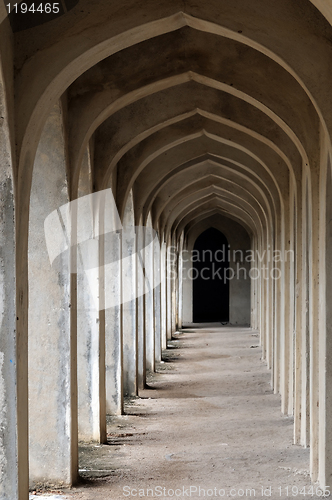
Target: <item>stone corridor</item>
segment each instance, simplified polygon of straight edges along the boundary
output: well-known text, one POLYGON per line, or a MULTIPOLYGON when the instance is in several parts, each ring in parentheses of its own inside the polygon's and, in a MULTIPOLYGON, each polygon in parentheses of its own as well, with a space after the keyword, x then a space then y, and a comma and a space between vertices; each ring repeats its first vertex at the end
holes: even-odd
POLYGON ((108 423, 108 445, 91 444, 80 448, 80 473, 85 481, 66 495, 72 500, 115 500, 138 497, 171 498, 176 489, 178 498, 186 498, 188 491, 192 498, 208 497, 217 498, 223 495, 230 498, 253 497, 263 498, 261 487, 268 493, 271 486, 272 498, 287 498, 287 486, 290 498, 319 498, 310 494, 304 496, 299 491, 311 493, 309 473, 309 451, 293 444, 293 418, 282 416, 280 412, 280 397, 272 393, 267 367, 260 359, 261 353, 257 333, 249 328, 219 327, 212 324, 194 328, 189 328, 174 336, 164 354, 164 359, 148 382, 148 388, 140 393, 141 397, 126 404, 126 414, 120 417, 111 417, 108 423))

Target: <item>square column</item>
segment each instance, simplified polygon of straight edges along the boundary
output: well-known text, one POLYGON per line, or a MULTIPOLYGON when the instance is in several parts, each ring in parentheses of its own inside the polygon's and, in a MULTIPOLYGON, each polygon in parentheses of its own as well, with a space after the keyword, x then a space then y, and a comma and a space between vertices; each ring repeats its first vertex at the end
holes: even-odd
POLYGON ((64 235, 63 223, 57 209, 69 201, 67 187, 65 141, 63 130, 62 107, 58 104, 53 109, 45 125, 38 148, 35 161, 31 194, 31 202, 29 232, 29 358, 30 476, 32 485, 37 482, 70 485, 76 481, 78 474, 77 429, 76 346, 76 332, 71 323, 71 303, 70 250, 67 246, 68 234, 64 235), (51 265, 46 244, 51 242, 50 249, 56 245, 59 251, 58 255, 51 265), (53 212, 52 229, 44 236, 44 221, 53 212))

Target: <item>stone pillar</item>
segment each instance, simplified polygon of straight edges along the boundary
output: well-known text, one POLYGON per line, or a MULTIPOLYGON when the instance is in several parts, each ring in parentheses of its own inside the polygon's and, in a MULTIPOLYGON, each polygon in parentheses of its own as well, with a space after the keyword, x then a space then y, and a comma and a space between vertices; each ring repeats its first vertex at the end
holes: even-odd
POLYGON ((121 231, 114 231, 105 234, 104 239, 105 265, 105 345, 106 393, 106 410, 107 414, 114 415, 122 414, 123 410, 122 364, 122 342, 121 317, 121 231), (111 264, 111 269, 108 268, 108 264, 111 264))
POLYGON ((266 327, 266 360, 267 368, 270 370, 272 366, 272 351, 273 325, 272 321, 273 315, 272 310, 273 312, 273 280, 271 276, 272 263, 271 260, 273 253, 274 248, 270 233, 269 228, 266 228, 267 249, 266 260, 266 265, 267 271, 266 271, 268 278, 266 281, 266 311, 265 321, 266 327))
MULTIPOLYGON (((107 209, 107 203, 103 199, 99 204, 99 221, 97 217, 99 224, 99 236, 98 240, 99 258, 98 275, 99 285, 96 292, 99 293, 99 319, 99 344, 98 382, 99 396, 99 443, 107 443, 106 403, 106 335, 105 294, 105 236, 104 231, 107 231, 105 218, 107 209)), ((112 200, 115 207, 115 202, 112 195, 112 200)))
POLYGON ((161 289, 161 348, 162 350, 166 349, 167 343, 167 310, 166 295, 167 291, 166 278, 166 243, 163 241, 161 245, 161 285, 160 283, 161 289))
POLYGON ((98 240, 94 241, 90 240, 88 245, 82 245, 78 250, 78 272, 77 295, 78 363, 78 427, 80 440, 102 442, 101 437, 100 421, 99 366, 100 353, 99 336, 99 312, 97 304, 94 303, 93 295, 97 296, 99 283, 98 262, 99 251, 98 240), (85 266, 89 263, 94 268, 94 272, 90 269, 90 278, 88 279, 84 272, 85 266), (95 290, 91 290, 93 286, 95 290))
POLYGON ((173 234, 172 241, 172 249, 174 256, 172 260, 171 268, 172 272, 171 277, 171 335, 176 331, 177 323, 176 325, 177 317, 177 302, 176 298, 177 282, 178 275, 177 271, 178 265, 178 251, 177 242, 173 234))
MULTIPOLYGON (((76 363, 76 351, 75 332, 71 330, 70 251, 61 252, 51 267, 47 249, 44 228, 45 218, 62 205, 68 203, 66 171, 65 139, 63 135, 63 122, 61 105, 57 104, 53 109, 44 127, 36 155, 32 183, 29 234, 29 355, 30 439, 30 475, 32 483, 38 482, 58 484, 72 484, 77 478, 77 389, 75 385, 76 363)), ((48 238, 55 237, 54 241, 61 251, 61 243, 55 239, 61 235, 63 240, 62 250, 66 250, 66 238, 62 230, 62 222, 55 211, 53 223, 47 234, 48 238)))
POLYGON ((303 211, 302 216, 302 270, 301 283, 303 292, 302 297, 302 307, 301 328, 302 337, 301 342, 302 346, 301 363, 301 371, 302 375, 301 380, 301 405, 302 409, 301 420, 301 444, 306 447, 310 445, 310 366, 310 343, 309 320, 310 294, 310 259, 309 236, 310 229, 309 220, 309 216, 308 181, 305 174, 303 177, 302 186, 303 211))
POLYGON ((178 240, 177 245, 177 259, 175 271, 176 273, 176 277, 174 285, 175 286, 174 293, 174 310, 175 316, 174 321, 175 319, 174 331, 178 331, 179 317, 179 306, 180 302, 179 299, 179 274, 180 258, 179 260, 180 252, 180 243, 178 240))
POLYGON ((150 213, 147 222, 147 230, 145 236, 144 258, 145 272, 145 327, 146 349, 146 369, 152 372, 154 371, 155 361, 155 346, 154 323, 154 310, 153 275, 154 268, 153 270, 154 259, 153 244, 151 240, 151 231, 152 227, 150 213))
MULTIPOLYGON (((286 342, 285 331, 286 327, 285 310, 285 300, 286 274, 286 270, 285 259, 283 258, 280 266, 281 276, 279 287, 280 306, 279 311, 279 334, 277 338, 278 342, 278 352, 279 356, 277 364, 279 367, 279 391, 281 396, 282 402, 282 411, 285 411, 285 397, 284 393, 285 389, 285 367, 286 359, 285 348, 286 342)), ((283 256, 285 255, 286 248, 285 243, 285 233, 283 228, 281 233, 280 244, 280 249, 283 256)))
MULTIPOLYGON (((289 381, 291 366, 290 353, 290 344, 292 337, 292 331, 290 331, 290 316, 291 312, 290 295, 290 290, 291 268, 290 262, 284 259, 283 266, 283 281, 281 286, 283 299, 283 322, 281 326, 282 335, 281 338, 281 346, 280 353, 281 357, 280 370, 280 389, 282 402, 281 409, 282 413, 288 414, 289 410, 289 381)), ((285 256, 290 248, 290 240, 289 207, 290 205, 289 200, 285 200, 285 214, 288 214, 285 218, 284 240, 283 249, 283 255, 285 256)))
POLYGON ((193 264, 192 259, 192 248, 188 249, 186 245, 183 251, 182 260, 182 319, 184 323, 191 323, 193 320, 193 291, 192 268, 193 264))
POLYGON ((266 231, 262 235, 261 242, 262 240, 260 251, 261 258, 260 263, 261 301, 262 306, 261 309, 261 315, 260 319, 261 325, 260 329, 261 333, 262 360, 266 361, 267 343, 267 335, 268 331, 267 324, 267 314, 268 298, 267 289, 268 291, 266 276, 266 253, 268 249, 267 244, 266 231))
POLYGON ((153 266, 154 288, 153 292, 154 300, 154 320, 155 342, 155 363, 159 363, 161 360, 161 286, 160 282, 161 266, 161 259, 160 244, 159 239, 156 234, 154 241, 154 249, 153 251, 154 255, 153 266))
MULTIPOLYGON (((257 327, 260 332, 261 328, 261 314, 262 304, 261 300, 262 296, 262 291, 261 280, 257 278, 256 283, 256 291, 257 289, 256 302, 257 306, 256 313, 256 321, 257 327)), ((259 274, 260 270, 260 266, 258 258, 258 252, 261 251, 261 236, 262 235, 258 234, 256 239, 256 243, 255 248, 256 249, 255 256, 255 266, 259 274)))
POLYGON ((328 151, 326 142, 322 144, 321 170, 320 211, 321 215, 320 226, 321 239, 320 244, 320 318, 319 341, 319 387, 320 391, 319 412, 319 482, 321 487, 331 486, 332 482, 332 434, 331 434, 332 422, 332 311, 331 305, 332 299, 332 193, 331 152, 328 151))
POLYGON ((145 301, 144 292, 145 286, 143 270, 144 242, 144 228, 141 224, 136 228, 137 246, 137 327, 138 349, 138 389, 144 389, 146 382, 146 352, 145 329, 145 301))
POLYGON ((320 402, 319 373, 320 368, 319 357, 319 320, 320 298, 318 293, 320 276, 319 275, 319 244, 320 240, 319 227, 320 220, 319 207, 320 202, 319 183, 319 170, 313 168, 311 174, 311 192, 309 192, 309 200, 311 200, 311 206, 309 212, 310 216, 309 245, 309 252, 311 248, 311 256, 309 253, 309 267, 310 271, 309 286, 309 324, 310 346, 310 463, 311 477, 312 481, 317 481, 319 473, 319 406, 320 402))
POLYGON ((296 237, 295 230, 296 225, 295 220, 295 196, 296 186, 292 181, 290 198, 289 237, 289 245, 288 249, 289 251, 286 257, 289 267, 288 299, 289 306, 288 317, 288 325, 289 337, 288 348, 289 352, 288 383, 288 390, 287 413, 289 415, 294 415, 294 379, 295 375, 294 370, 294 360, 295 352, 294 354, 295 334, 295 310, 296 306, 295 297, 295 287, 296 265, 294 257, 295 241, 296 237))
POLYGON ((167 243, 166 252, 166 282, 167 288, 166 292, 167 306, 167 340, 170 340, 172 337, 172 296, 171 292, 172 280, 172 271, 173 273, 172 264, 172 259, 174 258, 171 246, 170 238, 167 243))
POLYGON ((179 256, 178 277, 178 294, 177 292, 178 300, 178 328, 182 328, 183 316, 183 254, 183 247, 184 243, 183 232, 181 235, 179 246, 179 256))
POLYGON ((1 306, 0 341, 0 424, 1 428, 0 439, 0 499, 23 500, 28 499, 28 468, 27 445, 28 434, 27 421, 27 353, 26 344, 27 336, 16 332, 16 319, 19 328, 21 318, 17 317, 15 296, 16 292, 15 271, 15 230, 16 216, 14 208, 13 162, 10 127, 8 123, 7 96, 6 86, 3 80, 1 65, 0 70, 0 109, 2 120, 0 131, 0 162, 1 166, 0 177, 0 206, 1 210, 0 227, 0 296, 1 306), (20 373, 24 373, 24 377, 19 377, 20 373))
MULTIPOLYGON (((279 393, 280 389, 280 333, 281 329, 280 325, 281 315, 281 299, 282 291, 281 287, 282 281, 282 272, 283 266, 282 262, 284 258, 281 252, 281 257, 280 261, 276 262, 275 266, 278 270, 280 275, 280 279, 276 280, 274 284, 274 300, 273 304, 274 310, 274 327, 273 350, 273 365, 271 377, 271 383, 275 394, 279 393)), ((277 221, 275 231, 276 236, 276 240, 275 247, 279 252, 281 248, 281 236, 280 231, 281 221, 277 221)))
POLYGON ((136 396, 138 392, 137 379, 137 342, 136 319, 136 241, 133 196, 130 191, 125 209, 123 222, 122 241, 122 322, 123 346, 123 389, 125 397, 136 396))
POLYGON ((251 282, 251 326, 254 330, 258 328, 257 317, 257 289, 256 266, 256 241, 257 237, 253 236, 252 240, 251 249, 253 252, 254 259, 251 263, 251 273, 252 277, 251 282))
POLYGON ((91 195, 91 172, 90 151, 88 150, 85 155, 82 165, 79 186, 79 196, 81 196, 77 202, 78 234, 82 235, 85 240, 77 245, 77 336, 78 358, 78 425, 79 439, 85 441, 106 442, 106 415, 103 409, 105 397, 104 388, 105 358, 102 354, 104 350, 104 329, 100 328, 101 324, 99 315, 101 294, 103 298, 103 291, 100 286, 100 269, 103 269, 103 264, 100 260, 100 241, 103 231, 99 225, 103 223, 103 219, 93 212, 93 206, 96 210, 96 203, 92 203, 92 199, 97 200, 98 194, 91 195))
POLYGON ((257 248, 258 256, 258 267, 260 279, 259 280, 259 286, 260 290, 259 299, 260 304, 259 317, 258 321, 259 321, 260 340, 261 344, 262 352, 262 360, 265 360, 265 351, 266 347, 265 330, 265 290, 263 274, 264 272, 263 268, 264 266, 262 259, 262 257, 266 248, 264 240, 264 234, 260 234, 259 240, 257 248))
POLYGON ((238 238, 231 234, 230 238, 225 231, 225 237, 227 234, 230 253, 229 268, 233 271, 228 274, 234 278, 229 280, 229 324, 249 325, 250 321, 250 310, 251 282, 249 274, 251 264, 245 261, 246 252, 249 248, 250 242, 249 238, 246 233, 240 232, 238 238))
POLYGON ((295 318, 294 333, 295 337, 294 342, 294 347, 295 351, 294 356, 294 361, 295 365, 294 370, 294 444, 301 444, 302 438, 301 425, 302 427, 302 412, 307 410, 304 407, 302 410, 302 353, 303 349, 302 342, 302 320, 303 294, 305 294, 302 283, 302 277, 303 273, 302 266, 302 255, 303 251, 302 246, 302 208, 301 189, 298 189, 298 193, 295 214, 295 223, 294 227, 295 239, 295 266, 296 270, 295 279, 295 318))

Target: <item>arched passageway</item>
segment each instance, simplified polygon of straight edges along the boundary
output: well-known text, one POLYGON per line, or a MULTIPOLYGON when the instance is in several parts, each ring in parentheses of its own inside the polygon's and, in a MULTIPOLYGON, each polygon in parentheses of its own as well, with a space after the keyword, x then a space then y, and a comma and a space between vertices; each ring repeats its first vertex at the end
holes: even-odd
POLYGON ((177 332, 193 320, 193 285, 190 258, 197 239, 206 231, 221 232, 238 255, 228 263, 233 278, 229 280, 229 325, 246 327, 258 332, 261 354, 273 391, 281 396, 281 413, 294 420, 293 445, 310 447, 310 478, 324 487, 332 483, 332 399, 330 395, 331 338, 330 245, 332 126, 331 91, 332 0, 209 0, 121 1, 66 0, 47 7, 53 12, 23 13, 26 3, 0 5, 0 165, 0 303, 2 307, 0 326, 0 500, 28 500, 29 484, 74 484, 79 481, 78 441, 105 444, 107 418, 119 418, 128 406, 127 399, 141 396, 177 332), (106 192, 111 204, 95 203, 95 194, 101 201, 106 192))
POLYGON ((210 228, 205 231, 196 239, 193 251, 193 277, 193 320, 196 323, 213 322, 229 322, 229 274, 228 243, 227 239, 221 232, 214 228, 210 228))

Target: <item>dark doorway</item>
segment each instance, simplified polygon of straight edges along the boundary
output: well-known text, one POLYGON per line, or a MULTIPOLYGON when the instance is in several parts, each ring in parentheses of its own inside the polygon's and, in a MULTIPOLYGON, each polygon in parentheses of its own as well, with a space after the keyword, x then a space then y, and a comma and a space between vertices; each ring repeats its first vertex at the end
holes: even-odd
POLYGON ((195 242, 193 256, 193 321, 198 323, 201 322, 229 322, 229 280, 225 279, 225 273, 228 274, 226 270, 229 266, 228 257, 228 242, 225 236, 221 232, 214 228, 209 228, 200 235, 195 242))

